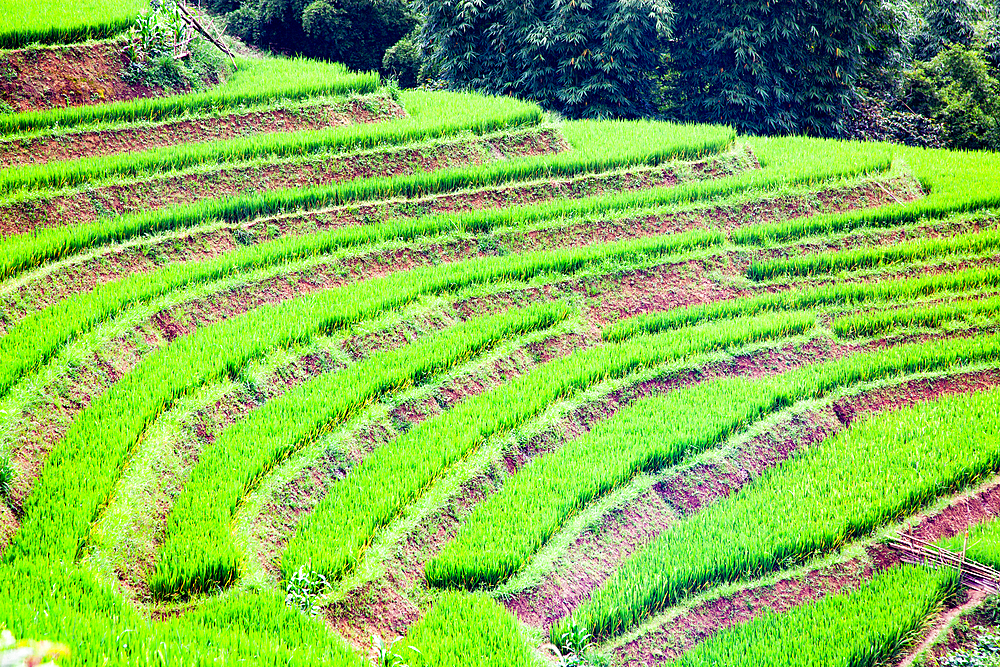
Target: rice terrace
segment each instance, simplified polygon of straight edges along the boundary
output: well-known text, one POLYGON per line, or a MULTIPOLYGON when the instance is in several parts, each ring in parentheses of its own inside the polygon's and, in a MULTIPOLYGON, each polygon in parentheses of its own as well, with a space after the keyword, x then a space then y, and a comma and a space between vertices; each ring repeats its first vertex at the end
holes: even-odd
POLYGON ((673 0, 201 0, 0 0, 0 665, 288 665, 346 667, 710 667, 1000 667, 1000 4, 967 0, 673 0))

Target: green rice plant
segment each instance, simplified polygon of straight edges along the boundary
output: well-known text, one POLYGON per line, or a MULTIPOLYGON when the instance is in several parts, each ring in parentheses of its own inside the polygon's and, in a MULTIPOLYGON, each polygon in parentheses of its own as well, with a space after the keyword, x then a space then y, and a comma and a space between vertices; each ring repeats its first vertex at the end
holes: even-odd
POLYGON ((179 665, 207 666, 229 663, 277 667, 285 665, 343 667, 365 667, 366 663, 340 639, 331 634, 322 622, 286 605, 280 592, 240 593, 210 600, 179 617, 159 622, 152 621, 133 608, 110 583, 98 581, 90 571, 72 564, 28 559, 0 566, 0 619, 21 637, 27 631, 70 646, 71 655, 61 666, 105 664, 112 667, 179 665))
POLYGON ((987 152, 957 152, 896 147, 897 156, 907 163, 928 193, 926 197, 910 202, 834 215, 825 215, 752 225, 734 231, 732 238, 736 243, 748 245, 761 245, 773 242, 785 242, 813 235, 820 235, 866 228, 884 228, 938 218, 957 213, 1000 207, 1000 154, 987 152))
POLYGON ((1000 311, 1000 297, 993 297, 980 300, 965 300, 953 302, 876 310, 868 310, 856 314, 843 316, 834 319, 831 327, 838 336, 873 336, 882 335, 898 327, 937 327, 947 322, 975 317, 995 318, 1000 311))
MULTIPOLYGON (((572 152, 531 157, 471 167, 462 167, 404 176, 371 178, 324 186, 283 190, 242 197, 202 201, 165 210, 136 213, 88 224, 42 229, 0 240, 0 278, 6 278, 50 260, 102 243, 119 241, 139 235, 186 227, 215 220, 235 223, 292 210, 313 209, 402 197, 415 197, 467 188, 483 187, 532 178, 568 176, 653 162, 666 157, 663 147, 687 153, 684 135, 687 126, 613 122, 582 121, 565 126, 565 135, 574 142, 572 152), (599 138, 601 134, 615 142, 609 144, 599 138)), ((660 188, 649 194, 595 198, 602 210, 617 210, 634 202, 665 203, 707 194, 701 190, 674 192, 669 188, 660 188)), ((543 208, 545 220, 587 207, 583 202, 543 208)), ((717 131, 709 145, 720 151, 728 145, 730 133, 717 131)), ((432 106, 438 104, 436 97, 413 97, 432 106)), ((465 218, 460 216, 456 224, 462 225, 465 218)), ((861 164, 858 169, 877 166, 861 164)), ((698 146, 696 134, 691 145, 698 146)))
MULTIPOLYGON (((18 133, 53 127, 61 128, 94 123, 123 123, 161 120, 191 112, 218 110, 283 99, 304 99, 321 95, 342 95, 350 93, 372 93, 381 86, 378 73, 354 73, 339 64, 300 58, 263 57, 259 58, 238 57, 235 70, 225 82, 208 90, 157 98, 143 98, 120 102, 0 115, 0 135, 18 133)), ((128 6, 137 0, 127 0, 121 5, 128 6)))
MULTIPOLYGON (((879 414, 860 422, 765 473, 756 483, 680 522, 623 563, 573 615, 597 637, 607 638, 635 626, 649 615, 706 586, 752 578, 821 553, 833 551, 879 527, 906 517, 939 496, 954 491, 1000 471, 1000 389, 977 394, 957 394, 892 412, 879 414)), ((994 359, 999 339, 992 335, 977 344, 992 347, 994 359)), ((565 621, 553 626, 553 633, 561 632, 565 621)))
MULTIPOLYGON (((0 396, 4 395, 20 378, 41 366, 74 337, 127 308, 189 285, 225 277, 240 271, 257 269, 328 252, 340 248, 397 239, 410 239, 445 231, 453 227, 448 219, 433 218, 429 220, 397 221, 366 226, 341 228, 303 237, 280 239, 257 246, 244 247, 226 255, 199 263, 171 265, 149 274, 134 274, 61 301, 18 322, 0 340, 0 396)), ((671 248, 673 252, 718 244, 723 239, 719 233, 695 232, 664 240, 662 248, 671 248)), ((486 231, 486 228, 474 228, 469 231, 486 231)))
POLYGON ((829 305, 850 305, 893 300, 910 300, 939 293, 987 289, 1000 287, 1000 270, 987 267, 975 267, 950 273, 899 279, 884 280, 872 283, 832 283, 818 287, 763 294, 748 298, 702 304, 661 312, 645 314, 621 320, 606 328, 603 333, 605 340, 620 341, 636 335, 680 327, 704 320, 829 305))
POLYGON ((952 255, 979 255, 997 250, 1000 246, 1000 230, 988 230, 981 232, 973 232, 949 238, 932 238, 918 239, 897 245, 815 253, 752 262, 747 271, 747 276, 754 280, 765 280, 781 276, 806 276, 835 273, 842 271, 874 268, 902 262, 909 262, 952 255))
POLYGON ((219 586, 228 586, 239 574, 242 558, 228 529, 238 506, 259 480, 292 452, 349 418, 378 398, 409 387, 465 361, 507 339, 551 326, 571 314, 567 307, 559 303, 538 305, 469 321, 422 340, 390 351, 376 353, 340 372, 323 374, 272 400, 226 430, 202 452, 190 478, 167 518, 166 533, 150 586, 155 597, 166 598, 207 591, 219 586))
POLYGON ((0 49, 11 49, 34 43, 68 43, 110 37, 127 31, 143 9, 148 7, 147 0, 80 0, 76 2, 60 2, 45 0, 25 3, 14 0, 0 0, 0 49))
POLYGON ((533 667, 538 664, 527 644, 523 639, 516 618, 494 599, 486 596, 448 592, 441 597, 424 617, 411 626, 402 643, 416 650, 404 649, 403 656, 411 667, 533 667))
POLYGON ((208 382, 237 374, 249 362, 272 350, 308 341, 312 335, 337 330, 407 304, 424 294, 448 294, 470 285, 510 280, 522 280, 547 272, 571 272, 595 263, 659 255, 718 239, 713 234, 697 233, 666 238, 641 239, 565 250, 476 259, 444 266, 413 269, 263 307, 193 332, 152 353, 83 410, 62 439, 54 447, 41 474, 25 502, 21 527, 3 554, 5 562, 35 555, 73 560, 86 541, 90 525, 115 488, 122 467, 149 423, 179 398, 208 382))
POLYGON ((996 569, 1000 569, 1000 519, 993 518, 974 525, 967 532, 940 541, 938 545, 942 548, 958 553, 965 552, 967 558, 996 569))
MULTIPOLYGON (((522 569, 567 520, 597 498, 620 487, 642 471, 654 471, 676 463, 689 454, 714 446, 751 424, 798 401, 821 396, 834 389, 895 374, 934 370, 952 364, 959 355, 972 354, 977 359, 987 359, 998 352, 994 345, 970 348, 964 341, 931 345, 912 344, 814 365, 769 379, 725 378, 638 401, 556 451, 533 461, 506 482, 502 490, 477 506, 461 526, 457 536, 424 568, 428 583, 437 586, 473 588, 498 585, 522 569)), ((786 318, 799 314, 778 313, 771 317, 786 318)))
POLYGON ((798 334, 814 326, 814 315, 798 313, 784 317, 750 318, 714 323, 581 351, 550 362, 491 391, 476 396, 444 414, 426 420, 372 454, 344 480, 337 484, 300 524, 282 556, 281 569, 286 577, 304 564, 332 578, 341 576, 355 566, 378 531, 389 523, 443 473, 491 437, 508 432, 538 415, 556 400, 577 393, 598 382, 626 375, 635 370, 709 351, 743 346, 752 342, 798 334))
POLYGON ((913 566, 897 566, 879 574, 873 580, 852 591, 828 595, 815 602, 809 602, 781 614, 768 610, 762 617, 722 630, 671 663, 675 667, 704 667, 722 665, 729 667, 804 667, 818 665, 850 665, 854 667, 875 667, 893 663, 908 646, 917 641, 929 618, 938 611, 958 585, 954 573, 913 566))
POLYGON ((539 123, 542 117, 540 109, 534 104, 509 98, 480 96, 470 93, 409 91, 400 95, 409 115, 374 125, 355 124, 294 132, 275 132, 200 143, 174 145, 143 151, 16 167, 0 170, 0 194, 29 189, 70 187, 118 178, 141 178, 157 173, 209 164, 306 155, 319 152, 343 152, 411 143, 427 139, 449 136, 465 131, 480 134, 539 123))

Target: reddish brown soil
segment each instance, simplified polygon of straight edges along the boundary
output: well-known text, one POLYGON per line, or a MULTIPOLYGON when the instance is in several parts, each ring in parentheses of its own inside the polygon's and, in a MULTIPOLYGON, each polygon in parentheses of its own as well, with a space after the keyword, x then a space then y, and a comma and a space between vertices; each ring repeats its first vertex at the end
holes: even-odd
POLYGON ((339 157, 319 157, 302 161, 242 165, 227 165, 215 170, 179 175, 166 175, 144 180, 86 188, 71 194, 14 201, 0 206, 0 237, 25 233, 44 228, 90 223, 102 218, 155 209, 207 199, 217 199, 284 189, 325 185, 378 176, 396 176, 485 163, 492 160, 557 152, 565 147, 563 139, 554 129, 528 132, 528 138, 517 152, 502 153, 495 143, 483 138, 443 142, 422 147, 393 147, 370 152, 339 157))
POLYGON ((615 651, 616 664, 626 667, 667 663, 719 631, 732 626, 748 622, 768 612, 783 613, 808 602, 855 587, 872 576, 871 569, 857 561, 850 561, 819 570, 814 570, 800 578, 782 580, 770 586, 746 590, 699 605, 673 621, 667 626, 644 636, 615 651))
POLYGON ((60 135, 0 141, 0 168, 142 151, 168 146, 224 140, 257 134, 311 130, 357 123, 372 123, 406 115, 405 111, 389 97, 373 97, 338 103, 325 103, 306 107, 230 113, 187 120, 168 121, 147 126, 133 126, 117 129, 72 132, 60 135))
POLYGON ((20 525, 12 509, 4 502, 0 499, 0 555, 2 555, 7 545, 20 525))
POLYGON ((36 48, 8 51, 0 58, 0 99, 10 105, 16 112, 107 103, 168 94, 162 89, 127 83, 125 76, 129 62, 123 51, 124 42, 116 41, 48 48, 36 48))
MULTIPOLYGON (((666 502, 688 514, 727 495, 785 458, 797 448, 820 441, 845 427, 861 415, 901 408, 948 394, 977 392, 1000 385, 1000 370, 990 370, 929 380, 920 379, 842 399, 828 409, 802 416, 754 439, 728 460, 715 466, 702 466, 661 484, 658 488, 666 502)), ((793 607, 869 580, 875 572, 899 563, 898 555, 879 545, 869 551, 875 569, 854 561, 809 573, 805 578, 786 579, 773 586, 749 589, 700 605, 667 624, 615 650, 615 658, 623 665, 648 665, 668 662, 719 630, 757 618, 769 609, 781 613, 793 607)), ((923 518, 910 532, 924 539, 932 541, 962 533, 972 525, 1000 515, 1000 485, 991 485, 982 490, 959 498, 943 511, 923 518)))

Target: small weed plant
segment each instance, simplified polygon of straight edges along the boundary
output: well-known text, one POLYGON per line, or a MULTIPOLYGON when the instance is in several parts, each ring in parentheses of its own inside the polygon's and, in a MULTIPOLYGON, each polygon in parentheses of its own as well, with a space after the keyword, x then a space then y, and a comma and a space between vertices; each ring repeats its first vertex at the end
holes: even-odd
POLYGON ((552 649, 556 656, 560 667, 582 667, 591 664, 588 654, 593 646, 591 641, 592 636, 587 630, 585 626, 574 619, 570 623, 567 631, 562 634, 558 645, 553 645, 552 649))
POLYGON ((286 587, 286 604, 299 609, 311 616, 317 616, 321 610, 317 602, 329 587, 329 582, 326 577, 319 573, 311 571, 305 565, 294 572, 290 577, 286 587))
MULTIPOLYGON (((400 641, 400 637, 387 642, 380 636, 376 635, 372 637, 372 661, 375 667, 410 667, 402 656, 394 651, 395 645, 400 641)), ((420 654, 419 650, 412 646, 407 647, 414 652, 420 654)))
POLYGON ((940 663, 941 667, 1000 667, 1000 634, 989 632, 979 636, 974 647, 957 651, 941 659, 940 663))
POLYGON ((15 472, 12 460, 9 453, 0 455, 0 499, 9 499, 12 490, 15 476, 15 472))

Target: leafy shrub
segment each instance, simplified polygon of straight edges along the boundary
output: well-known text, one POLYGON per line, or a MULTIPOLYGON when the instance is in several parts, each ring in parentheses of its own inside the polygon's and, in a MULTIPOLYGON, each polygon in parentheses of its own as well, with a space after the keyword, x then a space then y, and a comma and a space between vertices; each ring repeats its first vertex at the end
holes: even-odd
POLYGON ((914 70, 906 75, 905 88, 905 102, 910 109, 939 123, 942 127, 945 144, 949 147, 960 149, 1000 148, 1000 83, 991 74, 983 51, 955 44, 945 49, 928 62, 918 64, 914 70))
POLYGON ((230 31, 244 41, 261 46, 339 62, 355 70, 377 70, 381 67, 385 51, 409 33, 416 24, 416 18, 404 0, 263 0, 245 0, 243 5, 226 16, 230 31))
POLYGON ((423 51, 420 45, 419 36, 416 32, 411 32, 385 52, 382 63, 382 70, 389 78, 395 80, 401 88, 414 88, 425 78, 422 73, 425 69, 423 51))
POLYGON ((729 124, 744 132, 762 134, 800 133, 823 136, 838 135, 853 103, 854 89, 864 63, 863 51, 873 42, 877 27, 875 2, 795 0, 780 3, 734 0, 707 3, 700 0, 675 0, 675 37, 670 46, 671 67, 676 71, 676 115, 683 120, 729 124))
POLYGON ((512 95, 534 100, 546 107, 571 117, 639 117, 654 112, 654 76, 671 20, 670 6, 663 0, 596 0, 573 2, 499 0, 495 2, 477 3, 464 0, 418 0, 418 9, 427 15, 423 31, 423 45, 431 55, 431 66, 440 68, 441 77, 454 87, 471 87, 487 93, 512 95))
POLYGON ((853 139, 867 141, 882 141, 928 148, 943 148, 945 144, 943 126, 939 122, 911 111, 904 107, 898 108, 893 98, 869 94, 862 90, 859 94, 859 98, 855 103, 851 114, 844 122, 844 135, 853 139))
POLYGON ((317 601, 329 588, 329 581, 321 574, 311 571, 304 565, 291 575, 286 585, 286 595, 285 600, 287 605, 297 608, 311 616, 317 616, 320 611, 317 601))
POLYGON ((979 636, 974 647, 957 651, 941 659, 940 663, 941 667, 1000 667, 1000 635, 992 633, 985 633, 979 636))

